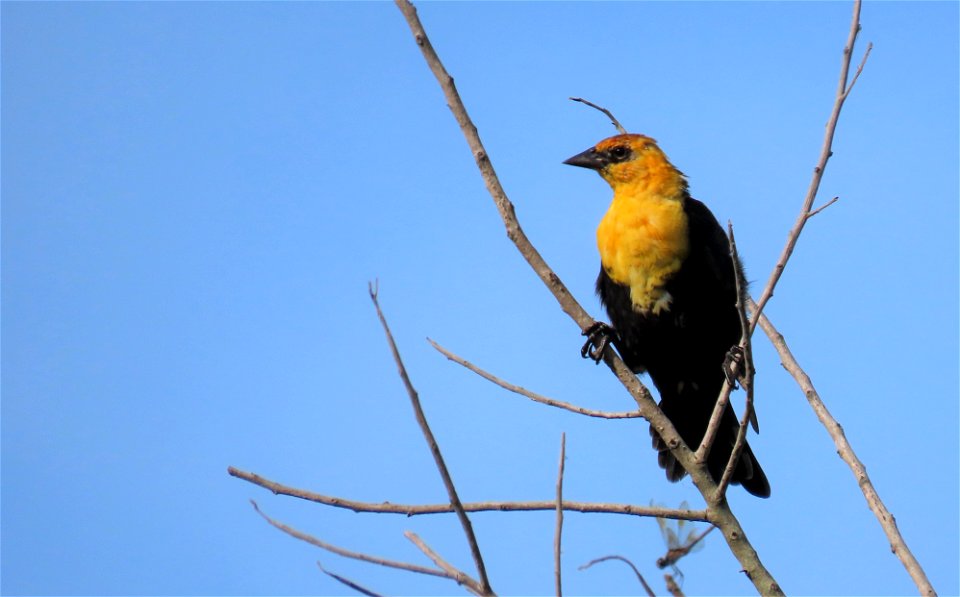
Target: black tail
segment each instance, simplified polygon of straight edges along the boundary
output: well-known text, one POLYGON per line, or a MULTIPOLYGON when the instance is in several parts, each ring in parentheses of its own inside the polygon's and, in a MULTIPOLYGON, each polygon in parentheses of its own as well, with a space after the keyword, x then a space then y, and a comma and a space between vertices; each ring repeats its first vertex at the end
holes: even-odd
MULTIPOLYGON (((713 393, 701 391, 694 383, 685 388, 680 384, 676 393, 666 393, 660 387, 662 398, 659 406, 671 421, 684 441, 691 450, 697 450, 704 436, 719 390, 713 393)), ((719 482, 732 452, 740 425, 732 408, 728 403, 723 415, 706 465, 715 482, 719 482)), ((771 492, 767 479, 749 444, 745 443, 740 457, 730 482, 742 485, 750 494, 763 498, 769 497, 771 492)), ((675 459, 657 432, 651 426, 650 431, 653 441, 653 447, 658 450, 658 463, 665 470, 667 478, 674 483, 686 476, 686 471, 675 459)))

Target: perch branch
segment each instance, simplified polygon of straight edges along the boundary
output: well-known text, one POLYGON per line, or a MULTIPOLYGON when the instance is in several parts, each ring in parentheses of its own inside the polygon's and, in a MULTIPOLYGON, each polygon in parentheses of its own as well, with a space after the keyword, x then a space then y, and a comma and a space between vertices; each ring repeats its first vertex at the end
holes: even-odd
POLYGON ((720 394, 716 402, 700 445, 695 454, 696 459, 702 463, 706 463, 714 442, 721 423, 723 413, 727 407, 733 388, 729 381, 725 379, 722 386, 720 394))
MULTIPOLYGON (((733 262, 736 294, 736 305, 741 327, 741 340, 739 346, 742 352, 743 364, 743 373, 741 384, 745 391, 746 396, 743 416, 738 431, 733 448, 713 499, 719 501, 723 499, 727 488, 735 471, 745 444, 748 422, 753 422, 755 430, 759 430, 753 406, 754 394, 754 372, 751 337, 746 311, 746 281, 744 280, 732 224, 728 221, 728 233, 731 253, 733 262)), ((729 382, 725 380, 725 387, 729 386, 729 382)))

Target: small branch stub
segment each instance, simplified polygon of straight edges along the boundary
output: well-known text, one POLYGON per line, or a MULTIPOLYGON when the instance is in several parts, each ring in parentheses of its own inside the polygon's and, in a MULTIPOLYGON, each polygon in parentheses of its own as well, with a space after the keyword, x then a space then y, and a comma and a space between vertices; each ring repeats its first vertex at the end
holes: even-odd
POLYGON ((569 97, 570 100, 581 103, 598 110, 605 114, 610 120, 620 134, 627 134, 627 131, 613 115, 609 110, 585 99, 578 97, 569 97))

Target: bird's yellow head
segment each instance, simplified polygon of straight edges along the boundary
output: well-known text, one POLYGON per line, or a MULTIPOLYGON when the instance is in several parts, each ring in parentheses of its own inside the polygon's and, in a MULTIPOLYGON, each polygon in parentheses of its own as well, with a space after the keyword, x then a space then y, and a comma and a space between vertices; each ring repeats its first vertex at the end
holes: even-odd
POLYGON ((613 188, 615 192, 623 191, 647 194, 651 193, 668 197, 680 196, 688 189, 684 175, 671 164, 654 139, 640 134, 623 134, 605 139, 589 149, 566 160, 565 164, 596 170, 613 188))

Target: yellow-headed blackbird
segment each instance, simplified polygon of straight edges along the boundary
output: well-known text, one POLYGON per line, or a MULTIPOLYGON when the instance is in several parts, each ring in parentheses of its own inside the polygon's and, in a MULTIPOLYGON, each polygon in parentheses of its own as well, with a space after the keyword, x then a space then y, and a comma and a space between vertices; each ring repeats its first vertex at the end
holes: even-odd
MULTIPOLYGON (((563 163, 596 170, 613 189, 613 201, 596 232, 602 267, 595 286, 615 330, 605 330, 626 364, 636 373, 647 372, 660 393, 660 407, 692 450, 698 449, 725 378, 724 364, 730 349, 740 342, 741 328, 736 303, 735 269, 725 233, 705 204, 690 197, 685 176, 671 164, 653 139, 635 133, 608 138, 563 163)), ((739 425, 732 407, 727 405, 706 465, 715 481, 719 481, 731 453, 739 425)), ((769 497, 770 486, 749 445, 745 445, 732 478, 754 496, 769 497)), ((653 446, 659 451, 658 461, 670 481, 679 481, 686 473, 652 427, 653 446)))

